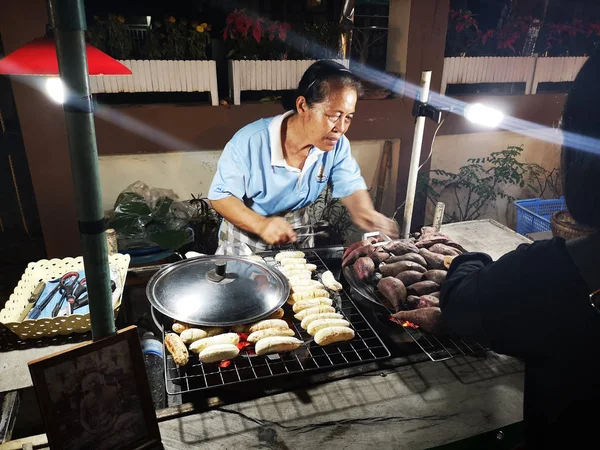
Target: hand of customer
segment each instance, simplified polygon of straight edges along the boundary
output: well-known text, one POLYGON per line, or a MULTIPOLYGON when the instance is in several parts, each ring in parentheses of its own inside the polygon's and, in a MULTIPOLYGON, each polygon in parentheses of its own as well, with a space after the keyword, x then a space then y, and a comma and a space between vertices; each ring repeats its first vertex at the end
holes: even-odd
POLYGON ((278 245, 285 244, 289 242, 296 242, 297 236, 292 227, 287 221, 280 217, 272 217, 270 218, 264 218, 259 227, 258 234, 264 242, 270 245, 278 245))

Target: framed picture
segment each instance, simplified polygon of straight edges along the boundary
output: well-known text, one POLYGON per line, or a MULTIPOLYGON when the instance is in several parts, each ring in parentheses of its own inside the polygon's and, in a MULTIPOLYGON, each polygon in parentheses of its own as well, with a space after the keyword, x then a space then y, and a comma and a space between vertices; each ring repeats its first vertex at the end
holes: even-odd
POLYGON ((114 336, 93 342, 87 342, 62 352, 29 362, 29 368, 46 429, 49 444, 52 449, 92 449, 97 450, 161 448, 161 439, 145 368, 137 327, 133 326, 118 331, 114 336))

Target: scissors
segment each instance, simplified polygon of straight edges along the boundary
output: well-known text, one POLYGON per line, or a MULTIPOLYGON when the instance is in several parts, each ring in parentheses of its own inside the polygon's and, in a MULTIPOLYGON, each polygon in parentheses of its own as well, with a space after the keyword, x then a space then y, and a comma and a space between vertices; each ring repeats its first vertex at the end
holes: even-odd
POLYGON ((72 306, 74 302, 75 298, 73 294, 75 288, 79 279, 79 274, 76 272, 68 272, 61 277, 59 285, 62 296, 59 302, 55 307, 52 312, 52 317, 56 317, 62 308, 65 300, 69 302, 69 312, 73 311, 72 310, 72 306))

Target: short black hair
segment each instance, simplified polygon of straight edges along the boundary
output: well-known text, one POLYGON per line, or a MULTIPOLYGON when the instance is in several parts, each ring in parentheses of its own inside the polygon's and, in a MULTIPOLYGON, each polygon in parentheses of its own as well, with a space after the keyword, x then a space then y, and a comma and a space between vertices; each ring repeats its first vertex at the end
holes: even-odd
POLYGON ((577 136, 600 139, 600 113, 599 109, 600 101, 600 54, 596 53, 589 58, 578 74, 568 95, 563 113, 562 128, 565 133, 565 144, 562 151, 562 165, 564 193, 569 213, 578 223, 600 230, 600 145, 593 149, 582 150, 577 147, 577 136))
POLYGON ((355 89, 358 96, 362 95, 362 86, 359 78, 343 65, 331 60, 319 60, 312 64, 304 73, 296 90, 282 97, 282 104, 286 110, 296 110, 296 100, 301 96, 305 97, 308 106, 325 101, 331 93, 332 89, 349 87, 355 89))

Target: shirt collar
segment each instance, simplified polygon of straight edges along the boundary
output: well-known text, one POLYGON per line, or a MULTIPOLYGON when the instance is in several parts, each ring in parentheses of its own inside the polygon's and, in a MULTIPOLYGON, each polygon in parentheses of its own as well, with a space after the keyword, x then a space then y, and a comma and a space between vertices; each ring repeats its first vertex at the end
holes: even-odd
POLYGON ((284 120, 288 117, 294 114, 294 111, 290 111, 275 117, 270 123, 268 128, 271 152, 271 166, 277 166, 284 167, 287 165, 284 159, 281 138, 281 128, 284 120))
MULTIPOLYGON (((268 128, 271 153, 271 165, 281 167, 289 167, 284 158, 281 139, 281 128, 284 120, 288 117, 294 114, 294 111, 290 111, 275 117, 270 123, 268 128)), ((313 147, 310 152, 305 165, 309 167, 314 163, 320 154, 324 153, 323 151, 315 147, 313 147)))

